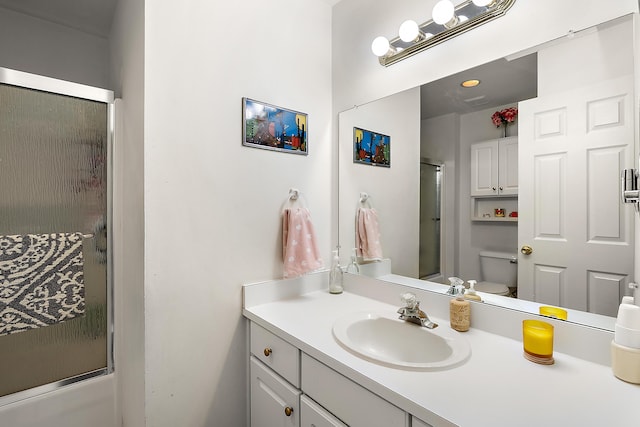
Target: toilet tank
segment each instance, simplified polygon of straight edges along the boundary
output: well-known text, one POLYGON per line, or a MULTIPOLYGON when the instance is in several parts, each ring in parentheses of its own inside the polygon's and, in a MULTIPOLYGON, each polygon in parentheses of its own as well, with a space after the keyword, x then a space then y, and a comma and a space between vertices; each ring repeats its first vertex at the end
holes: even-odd
POLYGON ((482 279, 484 281, 495 283, 505 284, 509 287, 513 287, 517 286, 517 254, 515 253, 500 252, 494 251, 480 251, 480 260, 482 279))

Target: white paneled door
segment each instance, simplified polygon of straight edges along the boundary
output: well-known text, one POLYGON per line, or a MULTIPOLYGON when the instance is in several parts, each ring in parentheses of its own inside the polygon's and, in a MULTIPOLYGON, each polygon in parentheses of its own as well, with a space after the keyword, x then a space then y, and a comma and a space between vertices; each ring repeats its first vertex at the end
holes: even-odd
POLYGON ((518 296, 523 299, 613 316, 633 274, 633 207, 622 203, 619 192, 622 169, 634 167, 633 77, 629 76, 603 82, 576 90, 532 99, 519 103, 519 212, 518 239, 520 248, 518 274, 518 296), (531 248, 531 253, 526 256, 527 246, 531 248))

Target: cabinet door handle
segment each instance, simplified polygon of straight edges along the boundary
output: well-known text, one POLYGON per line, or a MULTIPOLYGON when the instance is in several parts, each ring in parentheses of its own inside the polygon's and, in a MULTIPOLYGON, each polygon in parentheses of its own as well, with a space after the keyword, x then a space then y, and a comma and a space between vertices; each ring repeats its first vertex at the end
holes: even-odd
POLYGON ((293 409, 293 408, 287 406, 284 410, 286 416, 289 417, 291 416, 294 410, 293 409))
POLYGON ((502 191, 503 191, 503 187, 499 187, 499 190, 502 191))
POLYGON ((263 352, 266 357, 269 357, 272 353, 272 349, 268 347, 266 347, 263 352))
POLYGON ((496 187, 492 187, 492 190, 495 191, 496 191, 496 187))

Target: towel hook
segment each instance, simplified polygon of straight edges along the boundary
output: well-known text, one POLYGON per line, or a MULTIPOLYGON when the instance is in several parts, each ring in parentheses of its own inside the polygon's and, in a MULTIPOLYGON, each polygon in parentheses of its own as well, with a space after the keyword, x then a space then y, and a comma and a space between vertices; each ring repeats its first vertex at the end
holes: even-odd
POLYGON ((367 206, 370 208, 372 208, 371 200, 371 196, 368 193, 364 192, 360 192, 360 196, 359 201, 360 205, 367 206))
POLYGON ((294 188, 290 188, 289 191, 289 199, 293 201, 294 201, 298 200, 299 194, 300 194, 298 189, 294 188))

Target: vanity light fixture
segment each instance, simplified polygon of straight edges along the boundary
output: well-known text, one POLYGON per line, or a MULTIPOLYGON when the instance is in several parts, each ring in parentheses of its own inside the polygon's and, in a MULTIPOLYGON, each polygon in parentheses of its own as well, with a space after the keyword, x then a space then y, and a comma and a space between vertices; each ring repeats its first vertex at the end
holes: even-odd
POLYGON ((371 46, 373 52, 379 59, 380 65, 387 66, 413 55, 433 46, 499 17, 503 15, 512 7, 516 0, 465 0, 456 6, 451 0, 440 0, 434 6, 432 12, 432 19, 420 24, 412 20, 404 21, 400 27, 398 36, 390 40, 384 36, 380 36, 375 39, 371 46))
POLYGON ((421 40, 425 38, 425 33, 420 30, 418 25, 415 21, 411 20, 406 20, 400 25, 399 30, 399 38, 404 42, 416 42, 421 40))
POLYGON ((459 20, 455 13, 455 7, 450 0, 441 0, 433 7, 432 13, 433 21, 438 24, 443 26, 447 29, 453 28, 455 26, 459 23, 459 20))
POLYGON ((389 41, 386 37, 382 36, 377 36, 373 41, 371 47, 372 51, 376 56, 380 57, 393 55, 398 52, 397 48, 391 46, 389 41))

